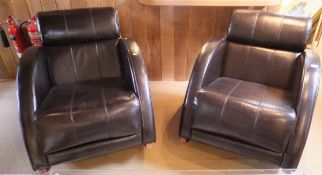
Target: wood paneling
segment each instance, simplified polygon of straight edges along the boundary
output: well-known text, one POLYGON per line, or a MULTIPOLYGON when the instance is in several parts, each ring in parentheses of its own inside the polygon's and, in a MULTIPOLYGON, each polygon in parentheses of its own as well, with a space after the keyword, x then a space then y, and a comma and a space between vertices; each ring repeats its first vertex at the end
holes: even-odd
POLYGON ((36 14, 38 11, 42 11, 43 10, 42 7, 41 0, 26 0, 26 2, 29 13, 31 16, 36 15, 36 14))
POLYGON ((75 9, 76 8, 85 8, 86 7, 86 3, 85 0, 70 0, 71 8, 75 9))
POLYGON ((188 39, 187 41, 188 36, 189 20, 189 7, 175 7, 174 10, 174 18, 175 24, 174 22, 175 27, 174 34, 174 79, 177 80, 186 80, 187 67, 188 49, 188 39))
MULTIPOLYGON (((172 6, 148 6, 141 3, 137 0, 5 0, 13 10, 14 14, 20 19, 26 19, 40 11, 44 11, 62 9, 111 6, 116 8, 119 14, 122 37, 134 37, 141 49, 148 71, 150 80, 185 80, 189 79, 193 66, 203 44, 212 37, 222 37, 226 35, 229 19, 235 7, 216 7, 172 6)), ((10 50, 1 48, 2 65, 7 69, 3 73, 10 77, 15 74, 16 62, 15 58, 10 50)), ((2 74, 0 74, 0 78, 3 78, 2 74)), ((1 11, 3 7, 1 5, 0 9, 1 11)))
POLYGON ((146 13, 147 21, 147 43, 148 63, 148 70, 150 79, 155 80, 162 80, 162 73, 161 52, 161 46, 160 40, 161 42, 160 35, 160 7, 156 6, 147 6, 147 15, 146 13))
POLYGON ((71 7, 71 5, 70 0, 56 0, 56 3, 57 9, 62 10, 66 9, 70 9, 71 7))
POLYGON ((160 7, 160 28, 161 32, 160 33, 161 42, 161 46, 162 76, 162 80, 171 80, 173 79, 174 71, 174 7, 170 6, 164 6, 160 7))

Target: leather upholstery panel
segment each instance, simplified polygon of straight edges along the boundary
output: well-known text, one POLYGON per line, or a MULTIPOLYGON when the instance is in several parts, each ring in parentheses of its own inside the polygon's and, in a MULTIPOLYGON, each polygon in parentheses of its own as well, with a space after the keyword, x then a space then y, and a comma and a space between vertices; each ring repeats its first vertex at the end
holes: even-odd
POLYGON ((294 75, 298 72, 300 72, 299 65, 298 67, 299 61, 300 53, 291 52, 280 50, 269 49, 260 47, 255 47, 250 45, 246 45, 230 42, 228 42, 226 47, 222 76, 258 83, 270 86, 287 90, 291 90, 294 86, 295 78, 300 78, 294 75))
POLYGON ((150 91, 148 75, 140 49, 138 45, 133 38, 127 38, 125 39, 120 39, 119 45, 120 49, 120 57, 127 59, 125 62, 129 63, 129 67, 132 67, 131 71, 132 81, 134 86, 134 90, 139 100, 141 109, 142 133, 142 143, 146 144, 151 143, 156 141, 155 123, 152 102, 150 91))
POLYGON ((47 162, 46 157, 43 153, 42 146, 39 142, 39 138, 37 136, 37 131, 33 124, 34 122, 34 112, 41 104, 43 100, 46 96, 51 86, 49 79, 48 71, 46 65, 46 55, 42 47, 29 47, 23 53, 18 65, 16 81, 17 85, 17 94, 18 104, 19 118, 23 137, 26 148, 27 153, 33 169, 37 169, 39 167, 44 167, 49 166, 47 162))
POLYGON ((249 45, 266 47, 270 48, 287 50, 292 51, 299 52, 304 50, 307 44, 310 34, 312 22, 309 18, 302 18, 287 16, 266 12, 259 11, 241 10, 235 10, 232 16, 228 32, 228 36, 227 40, 230 41, 242 43, 249 45))
POLYGON ((108 153, 111 153, 133 147, 141 144, 142 142, 141 138, 141 134, 136 134, 138 135, 133 135, 119 138, 110 140, 105 140, 79 146, 72 149, 65 150, 60 152, 50 154, 47 156, 48 162, 52 165, 53 165, 64 162, 80 160, 84 159, 89 157, 96 156, 108 153))
POLYGON ((208 84, 213 81, 220 76, 221 69, 221 65, 223 60, 223 56, 226 44, 226 40, 222 38, 220 39, 214 38, 205 43, 194 65, 192 73, 187 90, 184 102, 180 124, 179 134, 181 137, 189 139, 191 134, 191 127, 193 119, 192 106, 193 108, 193 99, 200 88, 208 84))
POLYGON ((245 143, 238 140, 236 140, 229 138, 223 137, 213 134, 193 129, 191 138, 194 140, 199 141, 206 144, 218 147, 222 149, 230 151, 241 154, 242 155, 260 159, 267 160, 273 162, 277 164, 280 164, 282 158, 282 154, 263 149, 256 146, 245 143))
POLYGON ((139 103, 135 94, 131 92, 123 86, 119 79, 104 79, 101 81, 97 80, 72 84, 60 85, 52 88, 41 106, 36 112, 36 124, 39 129, 39 135, 41 135, 44 152, 49 153, 60 151, 65 149, 100 140, 115 138, 137 134, 141 133, 140 110, 139 103))
POLYGON ((224 136, 232 137, 257 146, 279 153, 283 153, 287 145, 295 125, 296 119, 296 114, 293 106, 291 93, 283 90, 255 83, 228 78, 223 77, 219 78, 209 85, 199 90, 194 100, 194 114, 199 116, 194 117, 192 128, 224 136))
POLYGON ((117 49, 118 40, 117 39, 113 40, 108 40, 83 44, 77 44, 66 46, 51 46, 45 47, 48 58, 49 63, 48 67, 52 82, 55 85, 78 82, 82 81, 93 80, 101 78, 120 77, 121 73, 120 61, 118 56, 117 49))
POLYGON ((318 96, 320 81, 321 67, 320 63, 320 59, 318 55, 312 51, 307 49, 304 53, 304 58, 305 56, 303 67, 303 73, 302 78, 299 84, 300 85, 297 103, 296 108, 297 116, 297 120, 295 128, 287 149, 285 152, 282 163, 281 162, 282 167, 287 167, 296 168, 300 160, 309 132, 316 102, 318 96))
POLYGON ((61 10, 45 12, 37 12, 37 18, 43 42, 43 45, 47 46, 50 45, 61 45, 90 42, 109 39, 116 39, 120 37, 119 24, 117 12, 113 8, 109 7, 102 8, 91 8, 81 9, 61 10))

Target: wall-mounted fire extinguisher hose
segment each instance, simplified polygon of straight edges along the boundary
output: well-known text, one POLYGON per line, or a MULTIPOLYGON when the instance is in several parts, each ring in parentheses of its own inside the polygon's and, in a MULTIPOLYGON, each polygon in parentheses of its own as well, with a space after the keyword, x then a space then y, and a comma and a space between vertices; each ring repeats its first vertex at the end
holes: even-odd
POLYGON ((2 22, 0 25, 0 31, 1 43, 2 47, 10 47, 10 45, 4 29, 2 27, 2 22))
MULTIPOLYGON (((26 42, 22 34, 22 32, 20 29, 18 22, 15 20, 13 18, 10 14, 7 18, 7 20, 1 24, 2 27, 4 23, 8 24, 7 30, 8 32, 9 38, 12 42, 16 51, 18 57, 20 58, 22 54, 26 47, 26 42)), ((5 32, 1 26, 0 34, 1 34, 2 45, 5 47, 9 47, 9 43, 6 35, 5 32)))

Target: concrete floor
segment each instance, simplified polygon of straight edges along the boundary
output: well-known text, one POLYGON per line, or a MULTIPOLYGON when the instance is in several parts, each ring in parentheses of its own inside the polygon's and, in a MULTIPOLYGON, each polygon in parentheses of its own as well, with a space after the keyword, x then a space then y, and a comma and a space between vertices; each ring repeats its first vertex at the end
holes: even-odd
MULTIPOLYGON (((268 169, 272 169, 279 168, 275 165, 267 162, 252 159, 192 141, 188 143, 184 143, 180 142, 177 135, 178 131, 179 116, 187 84, 186 82, 161 81, 163 82, 151 82, 151 87, 157 130, 157 143, 153 145, 151 149, 144 149, 141 147, 134 148, 124 151, 70 163, 67 163, 55 166, 51 169, 69 169, 118 170, 133 170, 188 169, 268 169)), ((8 80, 6 81, 0 81, 0 161, 0 173, 27 173, 32 172, 24 146, 21 133, 17 111, 15 80, 8 80)), ((322 174, 322 110, 322 95, 320 95, 316 107, 309 137, 300 163, 299 168, 308 169, 315 175, 322 174)))

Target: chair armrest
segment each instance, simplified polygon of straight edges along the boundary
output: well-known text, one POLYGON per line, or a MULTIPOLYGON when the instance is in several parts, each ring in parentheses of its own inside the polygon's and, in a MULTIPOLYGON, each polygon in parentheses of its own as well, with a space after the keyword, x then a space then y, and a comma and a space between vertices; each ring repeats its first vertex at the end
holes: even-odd
POLYGON ((201 52, 198 57, 194 65, 192 73, 189 82, 184 102, 180 124, 179 133, 180 137, 187 138, 185 139, 190 139, 191 133, 192 115, 193 100, 198 90, 203 87, 206 86, 220 76, 220 73, 222 64, 222 60, 226 44, 226 40, 224 39, 212 39, 205 43, 201 50, 201 52))
POLYGON ((319 57, 310 50, 305 50, 305 56, 303 69, 302 78, 300 86, 296 108, 297 116, 297 122, 287 148, 284 154, 282 165, 284 167, 293 168, 297 167, 301 157, 307 138, 309 131, 313 113, 318 93, 320 74, 320 61, 319 57))
POLYGON ((34 125, 36 119, 34 117, 34 113, 43 100, 46 96, 51 86, 49 79, 44 51, 41 47, 32 47, 25 50, 19 62, 17 73, 17 91, 18 107, 21 126, 22 131, 24 140, 29 158, 33 168, 35 170, 41 167, 47 167, 46 157, 44 156, 40 142, 38 140, 36 128, 34 125))
POLYGON ((128 38, 120 39, 120 45, 126 52, 131 71, 131 77, 134 90, 140 102, 141 111, 142 115, 142 138, 143 144, 154 142, 156 141, 156 139, 154 117, 151 98, 150 95, 149 82, 143 58, 139 47, 134 39, 128 38))

